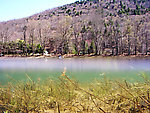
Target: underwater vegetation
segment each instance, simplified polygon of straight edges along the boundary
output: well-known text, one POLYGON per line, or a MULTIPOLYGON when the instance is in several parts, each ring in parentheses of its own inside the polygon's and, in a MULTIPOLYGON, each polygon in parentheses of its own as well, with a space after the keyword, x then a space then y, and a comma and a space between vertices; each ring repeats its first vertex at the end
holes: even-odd
POLYGON ((39 80, 35 82, 27 75, 27 82, 16 81, 16 83, 8 83, 8 85, 0 85, 0 113, 16 113, 14 112, 21 113, 62 113, 150 113, 150 80, 142 76, 145 81, 146 82, 130 83, 126 81, 110 80, 104 75, 103 79, 93 81, 93 83, 82 84, 77 82, 76 80, 70 79, 68 75, 67 76, 65 68, 64 71, 60 77, 56 80, 49 78, 44 81, 39 80))

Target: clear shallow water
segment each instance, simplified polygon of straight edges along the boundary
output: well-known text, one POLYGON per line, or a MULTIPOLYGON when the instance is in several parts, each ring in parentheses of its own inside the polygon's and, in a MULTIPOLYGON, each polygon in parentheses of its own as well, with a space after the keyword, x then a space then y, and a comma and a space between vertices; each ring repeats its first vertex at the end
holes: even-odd
POLYGON ((48 59, 44 58, 40 59, 32 58, 1 58, 0 61, 0 82, 1 84, 5 84, 10 81, 12 82, 15 80, 23 80, 23 81, 27 79, 26 74, 30 76, 33 80, 44 79, 49 78, 47 77, 55 78, 59 77, 65 66, 67 69, 67 75, 72 78, 74 78, 81 82, 84 82, 91 81, 94 79, 99 79, 103 78, 104 74, 105 76, 111 79, 125 79, 131 82, 136 81, 142 81, 142 77, 138 76, 144 74, 149 77, 150 77, 150 60, 126 60, 108 59, 90 58, 86 58, 58 59, 50 58, 48 59))

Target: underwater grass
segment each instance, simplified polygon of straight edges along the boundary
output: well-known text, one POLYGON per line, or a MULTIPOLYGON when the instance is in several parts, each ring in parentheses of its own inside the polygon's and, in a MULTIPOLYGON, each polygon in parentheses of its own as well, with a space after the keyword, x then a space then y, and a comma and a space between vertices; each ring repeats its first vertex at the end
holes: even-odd
POLYGON ((78 82, 69 78, 66 74, 66 68, 60 77, 56 80, 51 79, 49 78, 44 81, 40 81, 35 82, 27 75, 27 82, 18 82, 15 84, 10 83, 6 86, 0 86, 0 113, 15 113, 13 112, 22 113, 36 113, 34 112, 41 113, 150 113, 150 82, 147 78, 144 83, 129 83, 126 81, 119 81, 111 80, 105 77, 105 75, 103 79, 94 81, 85 86, 78 82))

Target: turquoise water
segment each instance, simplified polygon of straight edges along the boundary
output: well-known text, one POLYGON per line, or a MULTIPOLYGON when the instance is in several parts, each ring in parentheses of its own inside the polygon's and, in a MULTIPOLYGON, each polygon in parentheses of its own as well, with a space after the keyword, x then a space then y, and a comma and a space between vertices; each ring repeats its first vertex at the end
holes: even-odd
POLYGON ((94 80, 95 79, 101 79, 105 76, 108 78, 113 79, 126 80, 131 82, 138 81, 143 81, 142 77, 140 76, 145 76, 150 77, 150 60, 127 60, 107 59, 102 59, 96 58, 90 59, 82 58, 74 59, 76 58, 68 59, 57 59, 51 58, 47 59, 43 58, 44 59, 26 58, 1 58, 0 61, 0 83, 2 84, 6 84, 9 82, 25 81, 27 80, 27 76, 26 75, 30 76, 32 80, 36 81, 40 79, 40 80, 44 80, 50 77, 50 78, 54 78, 54 79, 59 77, 63 71, 64 67, 66 67, 67 71, 67 75, 71 78, 75 79, 80 82, 90 82, 94 80))

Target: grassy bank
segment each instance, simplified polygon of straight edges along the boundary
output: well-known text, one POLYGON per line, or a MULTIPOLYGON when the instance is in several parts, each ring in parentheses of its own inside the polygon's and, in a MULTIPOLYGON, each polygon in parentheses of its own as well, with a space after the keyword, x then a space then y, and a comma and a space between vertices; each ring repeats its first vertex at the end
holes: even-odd
POLYGON ((96 80, 89 84, 81 84, 74 80, 72 80, 66 75, 64 71, 60 77, 56 80, 48 79, 44 81, 40 81, 40 80, 35 82, 31 80, 31 78, 27 75, 27 82, 17 82, 16 84, 8 83, 8 85, 0 87, 0 112, 11 113, 17 112, 22 113, 33 113, 37 112, 46 113, 144 113, 150 113, 150 80, 143 78, 146 81, 143 83, 129 83, 125 81, 118 81, 112 80, 107 79, 104 75, 104 78, 100 80, 96 80))

